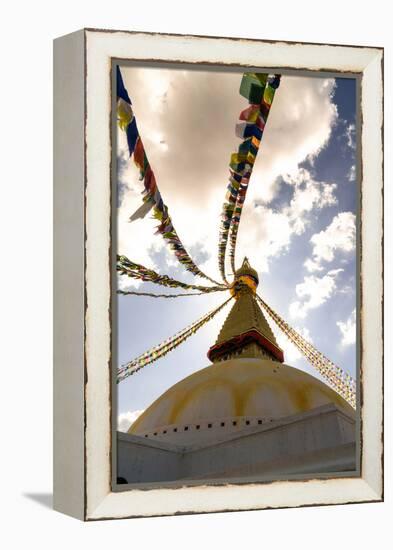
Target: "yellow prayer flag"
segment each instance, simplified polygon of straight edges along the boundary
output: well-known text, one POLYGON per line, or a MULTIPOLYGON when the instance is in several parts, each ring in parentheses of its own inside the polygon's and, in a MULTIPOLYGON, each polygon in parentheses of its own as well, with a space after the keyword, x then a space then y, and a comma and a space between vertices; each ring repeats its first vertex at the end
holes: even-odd
POLYGON ((264 91, 264 100, 266 104, 271 105, 273 100, 274 94, 274 90, 272 87, 268 86, 267 86, 264 91))
POLYGON ((117 104, 117 115, 119 127, 124 131, 128 128, 127 127, 134 117, 131 105, 126 102, 121 98, 119 98, 117 104))

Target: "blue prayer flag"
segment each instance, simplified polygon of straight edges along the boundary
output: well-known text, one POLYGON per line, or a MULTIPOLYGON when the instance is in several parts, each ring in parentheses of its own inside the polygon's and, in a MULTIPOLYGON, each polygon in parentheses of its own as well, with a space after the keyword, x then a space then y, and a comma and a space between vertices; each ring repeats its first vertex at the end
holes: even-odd
POLYGON ((119 66, 117 66, 117 96, 125 101, 131 105, 132 103, 130 99, 127 91, 124 85, 122 77, 119 66))
POLYGON ((138 131, 135 116, 127 127, 126 132, 129 151, 130 156, 133 154, 138 136, 138 131))

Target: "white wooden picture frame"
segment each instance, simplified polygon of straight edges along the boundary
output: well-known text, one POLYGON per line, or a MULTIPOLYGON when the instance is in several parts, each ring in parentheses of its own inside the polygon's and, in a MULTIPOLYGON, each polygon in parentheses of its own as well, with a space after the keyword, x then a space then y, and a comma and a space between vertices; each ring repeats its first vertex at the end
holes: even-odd
POLYGON ((140 33, 84 29, 54 41, 54 205, 55 223, 54 246, 55 267, 54 392, 54 506, 56 510, 84 520, 287 507, 379 501, 383 499, 383 180, 383 50, 379 48, 140 33), (360 79, 361 128, 359 136, 361 145, 360 296, 360 472, 360 476, 298 481, 284 480, 260 483, 184 486, 180 488, 160 487, 145 489, 132 488, 121 492, 112 490, 112 423, 111 328, 111 85, 113 59, 153 62, 159 61, 246 67, 261 67, 276 70, 358 74, 360 79))

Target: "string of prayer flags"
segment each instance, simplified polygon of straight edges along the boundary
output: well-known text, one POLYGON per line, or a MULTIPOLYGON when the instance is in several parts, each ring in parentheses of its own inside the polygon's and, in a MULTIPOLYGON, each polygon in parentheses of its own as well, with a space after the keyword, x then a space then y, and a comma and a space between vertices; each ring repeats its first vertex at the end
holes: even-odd
POLYGON ((232 269, 235 272, 234 259, 234 251, 236 244, 237 230, 249 182, 257 155, 272 102, 274 97, 274 93, 280 82, 280 75, 269 76, 265 73, 245 73, 242 78, 239 93, 249 101, 249 106, 240 112, 238 123, 235 128, 235 134, 242 140, 237 151, 231 155, 229 164, 230 176, 222 211, 219 236, 218 259, 220 274, 227 283, 225 272, 225 258, 228 239, 230 233, 232 269))
POLYGON ((129 291, 117 290, 117 293, 123 295, 127 295, 140 296, 158 298, 176 298, 186 296, 197 296, 206 294, 206 292, 183 293, 179 294, 160 294, 144 292, 133 291, 129 291))
MULTIPOLYGON (((270 75, 254 73, 246 73, 243 77, 240 89, 240 93, 246 97, 250 102, 250 106, 241 112, 240 119, 245 121, 239 136, 244 138, 239 147, 239 153, 244 157, 244 168, 243 166, 241 185, 237 197, 234 213, 231 219, 229 240, 230 242, 230 250, 229 255, 233 272, 235 272, 235 256, 237 237, 242 211, 245 200, 252 171, 273 101, 275 93, 280 83, 280 75, 270 75), (254 101, 256 97, 260 98, 260 102, 257 106, 259 110, 256 110, 254 101)), ((239 133, 239 125, 237 129, 239 133)))
POLYGON ((119 383, 145 366, 161 358, 181 344, 215 316, 220 311, 225 307, 232 298, 231 296, 222 304, 192 324, 165 341, 149 350, 133 360, 119 367, 117 375, 117 383, 119 383))
POLYGON ((130 98, 124 84, 119 67, 117 67, 117 117, 119 128, 126 132, 129 155, 133 158, 135 165, 138 167, 140 180, 143 181, 144 188, 142 192, 143 198, 143 203, 129 218, 130 222, 143 218, 152 210, 153 216, 159 223, 157 230, 157 234, 161 234, 181 264, 189 271, 195 275, 206 279, 217 285, 221 284, 202 272, 192 260, 181 241, 174 227, 166 205, 165 204, 158 188, 154 173, 149 162, 141 137, 139 133, 130 98))
POLYGON ((277 325, 278 327, 299 350, 302 354, 309 362, 322 376, 332 388, 354 408, 356 408, 356 382, 350 375, 327 358, 290 326, 261 298, 257 295, 258 301, 269 316, 277 325))
POLYGON ((141 280, 146 282, 150 282, 172 288, 180 288, 192 290, 198 290, 204 293, 207 293, 227 290, 227 287, 221 286, 213 286, 209 287, 184 283, 171 278, 166 275, 161 275, 151 269, 145 267, 130 260, 124 255, 117 256, 117 270, 121 275, 125 275, 132 278, 141 280))

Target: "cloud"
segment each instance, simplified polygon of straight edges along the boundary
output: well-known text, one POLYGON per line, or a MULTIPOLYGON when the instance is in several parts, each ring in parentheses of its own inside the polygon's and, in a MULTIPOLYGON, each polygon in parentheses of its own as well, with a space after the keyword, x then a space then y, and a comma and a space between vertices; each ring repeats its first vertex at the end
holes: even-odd
POLYGON ((287 206, 283 206, 279 209, 275 209, 263 204, 246 204, 243 211, 243 215, 238 238, 238 249, 245 255, 252 259, 254 267, 261 272, 268 271, 270 258, 274 258, 289 249, 293 236, 303 234, 311 220, 310 213, 337 203, 334 193, 336 185, 323 182, 319 182, 314 179, 308 170, 301 168, 295 175, 283 177, 283 184, 292 187, 292 197, 287 206), (260 252, 256 255, 254 250, 258 250, 261 248, 260 252), (259 244, 263 242, 263 247, 259 244))
POLYGON ((339 273, 343 271, 343 269, 336 269, 330 271, 325 275, 321 277, 314 275, 305 276, 303 282, 296 285, 296 294, 299 299, 291 303, 289 307, 289 313, 294 318, 305 318, 310 310, 319 307, 329 299, 333 295, 336 290, 336 279, 339 273))
POLYGON ((345 135, 347 142, 348 147, 354 150, 356 147, 356 129, 355 124, 351 123, 346 127, 345 135))
POLYGON ((315 234, 311 237, 310 241, 313 246, 312 255, 312 259, 305 262, 305 267, 311 272, 320 270, 322 262, 332 262, 335 257, 337 251, 346 252, 350 252, 354 250, 356 242, 356 234, 355 215, 350 212, 341 212, 335 216, 329 226, 324 230, 315 234))
POLYGON ((117 425, 117 430, 121 432, 127 432, 130 427, 135 421, 144 411, 144 409, 140 409, 140 410, 129 411, 122 413, 121 412, 118 416, 117 425))
POLYGON ((298 235, 304 232, 307 222, 306 215, 315 209, 319 209, 336 204, 337 200, 334 193, 338 185, 315 181, 311 176, 310 172, 304 169, 300 169, 295 176, 288 180, 295 186, 293 197, 288 208, 285 210, 292 223, 295 233, 298 235))
POLYGON ((349 181, 352 182, 356 180, 356 167, 354 163, 353 165, 351 165, 350 169, 347 176, 349 181))
MULTIPOLYGON (((201 267, 213 277, 218 277, 217 255, 219 220, 229 174, 228 166, 230 154, 236 151, 239 143, 234 130, 240 111, 248 105, 238 92, 241 77, 239 73, 218 73, 206 71, 129 68, 122 68, 123 76, 132 101, 142 139, 164 200, 168 206, 176 229, 187 249, 195 248, 205 257, 201 267)), ((298 167, 303 161, 314 159, 327 144, 337 119, 337 109, 332 100, 335 84, 333 79, 284 76, 275 98, 255 166, 239 231, 238 260, 251 250, 250 259, 259 263, 258 268, 267 271, 270 258, 288 248, 293 234, 300 234, 308 223, 307 216, 322 205, 334 204, 334 185, 315 181, 308 172, 298 167), (280 191, 280 177, 294 188, 291 203, 280 210, 268 209, 268 204, 280 191)), ((129 224, 128 217, 140 206, 142 186, 133 162, 128 161, 118 174, 123 186, 118 217, 118 250, 138 262, 152 266, 153 253, 163 249, 164 243, 160 236, 154 237, 156 222, 148 217, 129 224), (154 243, 154 251, 149 247, 154 243)), ((126 150, 125 134, 120 131, 118 135, 120 152, 126 150)))
POLYGON ((342 336, 341 343, 343 346, 347 346, 355 344, 356 339, 356 310, 354 309, 346 321, 337 321, 337 326, 338 326, 342 336))
POLYGON ((309 258, 304 262, 304 265, 309 272, 322 271, 323 271, 324 268, 321 266, 315 261, 309 258))

